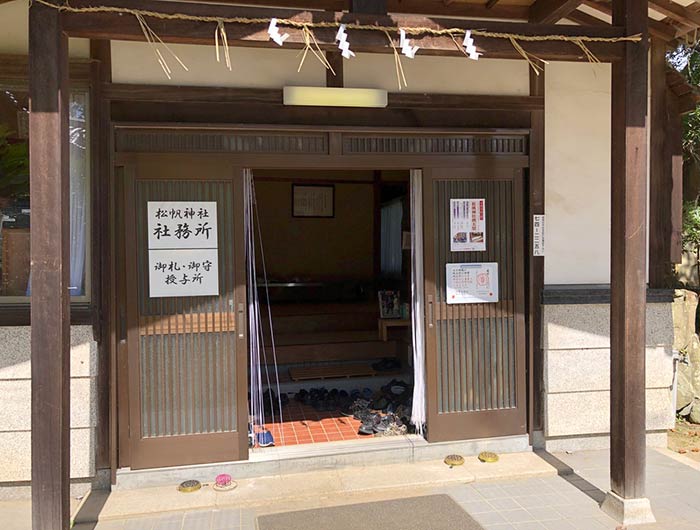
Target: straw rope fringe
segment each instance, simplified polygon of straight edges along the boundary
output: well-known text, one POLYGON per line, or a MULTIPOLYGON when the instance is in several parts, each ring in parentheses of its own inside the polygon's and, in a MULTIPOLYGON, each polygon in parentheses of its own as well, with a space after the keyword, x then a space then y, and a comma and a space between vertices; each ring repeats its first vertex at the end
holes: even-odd
MULTIPOLYGON (((111 6, 100 6, 74 7, 67 4, 58 5, 45 0, 31 0, 62 11, 76 13, 118 13, 167 20, 185 20, 216 23, 262 25, 268 25, 271 18, 221 17, 194 15, 179 13, 168 13, 111 6)), ((615 43, 620 42, 639 42, 643 39, 641 34, 619 37, 606 37, 551 35, 529 35, 495 32, 473 29, 471 35, 483 37, 502 39, 514 39, 525 42, 535 42, 554 41, 590 43, 597 42, 615 43)), ((465 28, 448 28, 438 29, 427 27, 404 27, 406 35, 416 35, 427 34, 437 36, 461 35, 465 32, 465 28)), ((283 19, 277 18, 278 26, 286 26, 302 30, 306 28, 339 28, 342 23, 333 21, 321 22, 300 22, 289 19, 283 19)), ((378 25, 345 23, 346 29, 355 30, 390 32, 395 32, 398 28, 394 26, 384 26, 378 25)))
MULTIPOLYGON (((171 70, 160 49, 161 44, 187 71, 185 66, 179 58, 153 31, 145 21, 145 17, 163 20, 183 20, 216 23, 215 40, 217 61, 220 62, 219 42, 221 41, 227 68, 232 70, 225 24, 266 25, 270 24, 271 18, 221 17, 162 12, 112 6, 98 6, 74 7, 68 4, 56 4, 46 0, 29 0, 30 6, 34 2, 65 12, 76 13, 109 13, 128 14, 134 16, 139 23, 147 41, 154 49, 160 65, 167 77, 171 78, 171 70)), ((594 64, 600 62, 587 45, 589 43, 641 42, 642 34, 619 37, 605 37, 554 35, 529 35, 471 29, 472 36, 508 40, 516 51, 525 59, 536 74, 540 74, 546 61, 526 51, 520 43, 535 42, 569 42, 579 47, 587 59, 594 64)), ((300 71, 310 50, 325 67, 334 73, 313 33, 312 29, 338 29, 342 22, 331 21, 319 22, 300 22, 290 19, 276 19, 278 25, 297 29, 303 32, 304 44, 299 69, 300 71)), ((400 58, 389 33, 398 31, 396 26, 344 23, 346 30, 380 31, 386 34, 394 52, 399 86, 407 86, 400 58)), ((402 27, 406 34, 414 36, 419 35, 450 36, 459 50, 464 51, 455 38, 464 34, 465 28, 402 27)))

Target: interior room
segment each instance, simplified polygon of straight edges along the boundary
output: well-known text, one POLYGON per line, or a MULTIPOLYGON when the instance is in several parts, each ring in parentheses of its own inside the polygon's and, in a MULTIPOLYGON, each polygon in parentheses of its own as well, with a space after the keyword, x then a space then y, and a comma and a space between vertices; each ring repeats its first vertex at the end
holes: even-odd
POLYGON ((253 171, 256 284, 261 325, 260 374, 251 373, 251 380, 261 380, 263 420, 254 430, 250 444, 259 447, 296 445, 405 434, 410 428, 413 374, 410 315, 411 299, 411 234, 409 176, 407 171, 253 171))

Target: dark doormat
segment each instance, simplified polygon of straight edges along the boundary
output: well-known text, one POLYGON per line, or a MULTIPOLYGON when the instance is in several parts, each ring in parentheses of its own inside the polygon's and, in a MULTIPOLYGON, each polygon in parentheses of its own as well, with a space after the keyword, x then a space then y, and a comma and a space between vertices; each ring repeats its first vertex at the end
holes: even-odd
POLYGON ((481 526, 473 519, 448 495, 433 495, 410 498, 290 512, 262 516, 257 519, 258 530, 407 530, 411 529, 430 530, 483 530, 481 526))

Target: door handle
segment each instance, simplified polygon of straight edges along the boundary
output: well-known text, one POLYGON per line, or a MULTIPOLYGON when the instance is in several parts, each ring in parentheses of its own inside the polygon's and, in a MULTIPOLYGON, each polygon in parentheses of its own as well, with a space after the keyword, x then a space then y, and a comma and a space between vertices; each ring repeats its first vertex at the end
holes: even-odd
POLYGON ((243 303, 238 303, 238 326, 237 324, 238 331, 238 337, 241 339, 245 338, 245 307, 243 303))
POLYGON ((428 295, 427 300, 428 298, 428 324, 429 328, 433 328, 434 326, 434 308, 433 297, 432 295, 428 295))

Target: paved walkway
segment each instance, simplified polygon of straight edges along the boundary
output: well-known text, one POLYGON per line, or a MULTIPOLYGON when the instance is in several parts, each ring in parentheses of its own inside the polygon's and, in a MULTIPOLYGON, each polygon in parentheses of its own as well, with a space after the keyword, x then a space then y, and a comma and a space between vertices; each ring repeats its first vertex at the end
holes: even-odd
MULTIPOLYGON (((598 504, 609 487, 607 450, 570 454, 540 455, 560 474, 511 480, 478 481, 393 489, 389 488, 341 493, 321 490, 307 497, 242 507, 193 510, 155 514, 144 517, 75 524, 76 530, 254 530, 257 515, 397 498, 404 498, 437 493, 447 493, 488 530, 580 529, 584 530, 615 529, 619 526, 599 510, 598 504)), ((636 526, 634 530, 687 530, 700 528, 700 464, 672 453, 648 450, 648 493, 658 522, 653 525, 636 526)))

